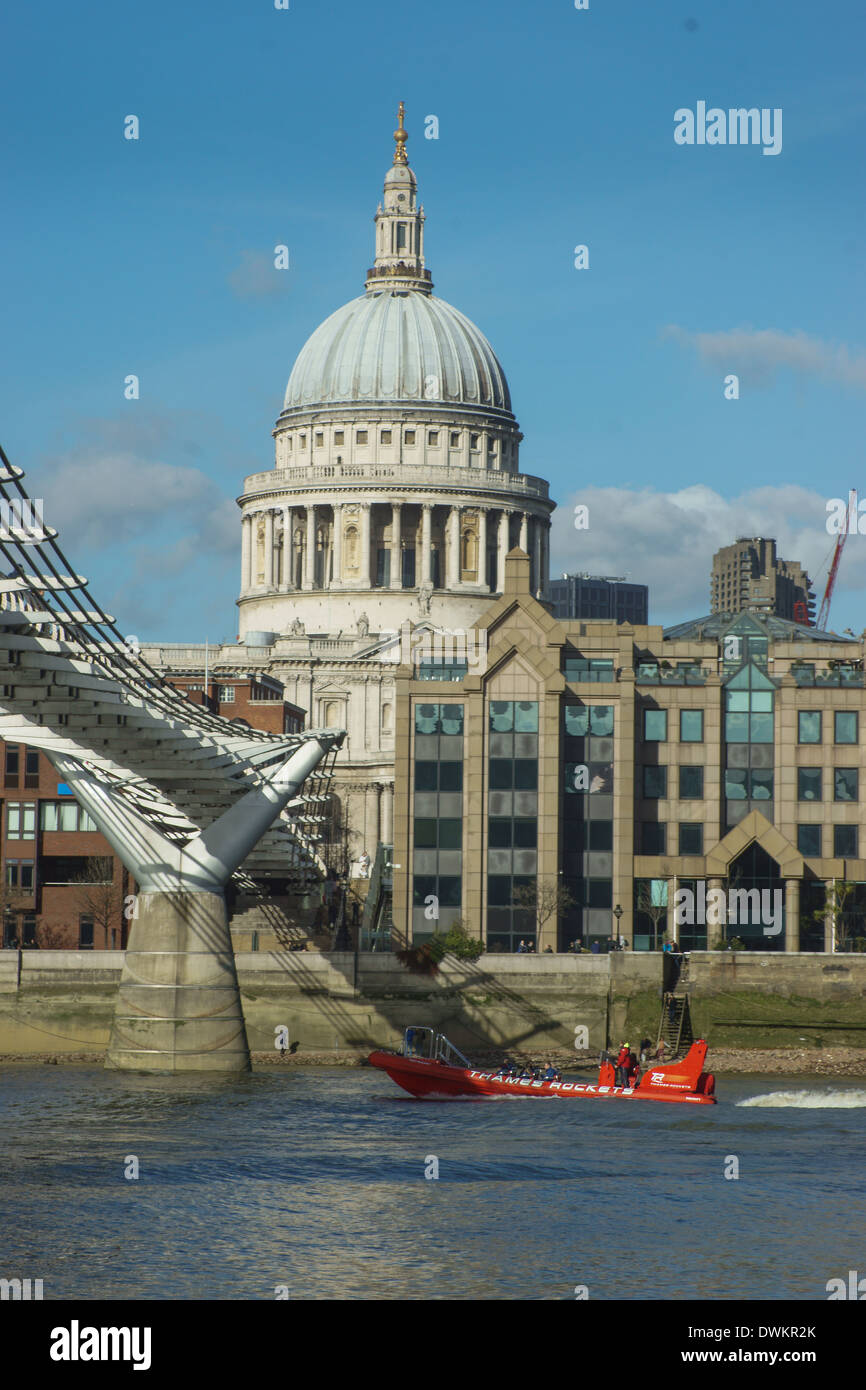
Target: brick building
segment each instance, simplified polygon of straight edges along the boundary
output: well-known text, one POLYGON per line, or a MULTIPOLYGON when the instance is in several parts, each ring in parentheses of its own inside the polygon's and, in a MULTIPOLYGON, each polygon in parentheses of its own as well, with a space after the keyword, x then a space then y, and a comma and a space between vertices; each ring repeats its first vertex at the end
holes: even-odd
MULTIPOLYGON (((123 910, 125 897, 135 891, 135 885, 108 843, 44 754, 23 745, 0 741, 0 765, 3 769, 2 813, 2 900, 2 946, 80 949, 122 949, 126 945, 127 925, 123 910)), ((223 716, 272 733, 297 733, 304 728, 304 711, 284 700, 281 685, 266 675, 224 674, 198 667, 194 648, 189 668, 172 677, 172 683, 189 694, 190 699, 223 716)))

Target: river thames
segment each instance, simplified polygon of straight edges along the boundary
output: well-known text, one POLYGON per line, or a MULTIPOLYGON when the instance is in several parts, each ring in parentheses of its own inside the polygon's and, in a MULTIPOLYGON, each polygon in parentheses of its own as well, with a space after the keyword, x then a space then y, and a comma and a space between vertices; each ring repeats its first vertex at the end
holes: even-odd
POLYGON ((827 1299, 826 1283, 864 1265, 866 1084, 812 1077, 739 1077, 719 1080, 720 1104, 705 1108, 523 1100, 418 1102, 404 1096, 381 1074, 361 1069, 266 1069, 238 1081, 119 1076, 94 1067, 13 1064, 0 1073, 3 1178, 0 1193, 0 1277, 41 1279, 48 1299, 515 1299, 827 1299))

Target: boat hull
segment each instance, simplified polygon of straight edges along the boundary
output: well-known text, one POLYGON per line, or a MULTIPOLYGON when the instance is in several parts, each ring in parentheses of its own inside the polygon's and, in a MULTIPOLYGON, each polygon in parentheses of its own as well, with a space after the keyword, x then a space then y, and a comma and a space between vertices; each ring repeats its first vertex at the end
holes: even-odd
POLYGON ((504 1077, 478 1069, 465 1069, 449 1065, 441 1061, 407 1057, 398 1053, 379 1050, 369 1056, 369 1064, 385 1071, 396 1084, 416 1098, 441 1099, 459 1097, 493 1098, 498 1097, 648 1101, 697 1105, 714 1105, 715 1095, 701 1093, 686 1072, 648 1071, 636 1088, 567 1081, 545 1081, 504 1077))

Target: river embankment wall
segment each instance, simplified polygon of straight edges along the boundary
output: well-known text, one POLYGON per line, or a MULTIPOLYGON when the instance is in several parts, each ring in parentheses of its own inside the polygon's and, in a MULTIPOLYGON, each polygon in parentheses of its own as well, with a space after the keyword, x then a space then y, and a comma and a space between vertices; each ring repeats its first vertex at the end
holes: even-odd
MULTIPOLYGON (((546 1048, 596 1051, 627 1036, 630 1042, 657 1035, 670 964, 662 954, 623 952, 597 956, 485 956, 475 963, 446 959, 435 975, 414 974, 391 955, 276 951, 237 954, 236 961, 249 1042, 254 1052, 272 1050, 281 1028, 291 1049, 315 1051, 392 1046, 410 1024, 434 1026, 465 1051, 511 1049, 543 1055, 546 1048)), ((866 955, 694 952, 689 959, 689 1000, 694 1032, 717 1047, 769 1048, 846 1046, 866 1048, 866 955)), ((12 1055, 99 1051, 107 1046, 123 960, 123 952, 0 951, 0 1053, 12 1055)))

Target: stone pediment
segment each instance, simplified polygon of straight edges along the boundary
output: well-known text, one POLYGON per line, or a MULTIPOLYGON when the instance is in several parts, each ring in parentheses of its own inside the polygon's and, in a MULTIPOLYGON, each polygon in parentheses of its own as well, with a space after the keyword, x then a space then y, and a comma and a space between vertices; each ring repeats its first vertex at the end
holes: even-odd
POLYGON ((753 811, 726 834, 705 858, 706 874, 713 877, 725 877, 733 861, 752 843, 757 843, 778 865, 782 877, 801 878, 804 872, 804 860, 791 842, 758 811, 753 811))

